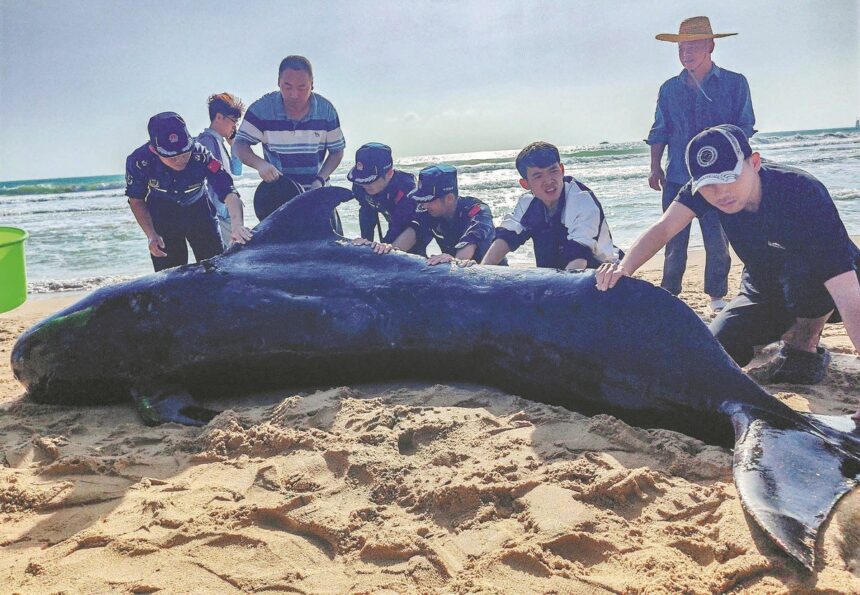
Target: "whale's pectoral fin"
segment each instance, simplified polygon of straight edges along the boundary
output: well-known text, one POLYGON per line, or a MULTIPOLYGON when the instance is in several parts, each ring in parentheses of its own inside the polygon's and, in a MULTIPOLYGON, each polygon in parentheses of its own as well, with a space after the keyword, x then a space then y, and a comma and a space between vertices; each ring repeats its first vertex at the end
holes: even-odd
POLYGON ((860 481, 860 443, 855 435, 842 431, 811 416, 787 417, 739 405, 731 405, 730 412, 736 435, 733 469, 734 479, 744 508, 779 547, 810 570, 814 571, 816 542, 820 525, 827 519, 832 508, 840 498, 860 481))
POLYGON ((152 426, 170 422, 194 426, 201 426, 205 425, 221 412, 200 406, 187 391, 164 388, 151 390, 132 390, 132 396, 138 411, 142 419, 147 425, 152 426))

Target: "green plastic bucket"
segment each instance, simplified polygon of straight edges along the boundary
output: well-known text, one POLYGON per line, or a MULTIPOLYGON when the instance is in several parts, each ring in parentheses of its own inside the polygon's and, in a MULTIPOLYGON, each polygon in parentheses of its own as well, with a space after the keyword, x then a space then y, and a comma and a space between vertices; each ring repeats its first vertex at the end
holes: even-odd
POLYGON ((0 313, 12 310, 26 301, 27 292, 24 249, 24 241, 29 237, 27 232, 17 228, 0 226, 0 313))

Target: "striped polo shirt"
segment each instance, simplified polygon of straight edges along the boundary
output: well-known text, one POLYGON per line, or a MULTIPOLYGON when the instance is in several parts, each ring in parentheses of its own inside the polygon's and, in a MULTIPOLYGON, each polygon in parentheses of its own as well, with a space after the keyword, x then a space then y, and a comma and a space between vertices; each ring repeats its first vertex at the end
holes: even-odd
POLYGON ((344 151, 345 143, 336 110, 328 100, 316 93, 311 94, 309 112, 300 120, 290 119, 285 113, 282 97, 278 90, 264 95, 249 107, 238 130, 237 138, 252 145, 262 142, 265 159, 298 183, 308 187, 314 180, 328 152, 344 151))

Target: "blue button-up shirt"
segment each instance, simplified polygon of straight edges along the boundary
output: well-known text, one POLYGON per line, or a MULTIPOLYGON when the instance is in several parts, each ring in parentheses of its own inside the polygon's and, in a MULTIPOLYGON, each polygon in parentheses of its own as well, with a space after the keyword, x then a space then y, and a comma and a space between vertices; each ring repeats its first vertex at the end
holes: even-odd
POLYGON ((713 66, 699 86, 689 86, 688 81, 690 76, 685 69, 679 75, 668 80, 661 86, 659 91, 654 123, 645 142, 650 145, 657 144, 668 144, 668 160, 665 177, 669 182, 684 184, 691 178, 684 159, 687 145, 694 136, 706 128, 722 124, 732 124, 738 126, 750 137, 756 132, 753 128, 755 121, 748 82, 743 75, 713 66))

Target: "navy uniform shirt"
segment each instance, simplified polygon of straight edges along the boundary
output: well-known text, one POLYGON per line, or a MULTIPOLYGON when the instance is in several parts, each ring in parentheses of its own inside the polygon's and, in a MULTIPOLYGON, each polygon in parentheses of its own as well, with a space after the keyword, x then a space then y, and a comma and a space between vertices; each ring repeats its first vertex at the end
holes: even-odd
POLYGON ((398 170, 394 170, 394 175, 382 192, 374 196, 367 194, 360 184, 353 184, 352 190, 353 194, 360 204, 359 217, 362 239, 373 240, 374 228, 378 220, 377 214, 382 214, 388 223, 388 230, 380 240, 385 243, 391 243, 407 228, 415 215, 416 204, 413 198, 407 195, 416 187, 414 175, 398 170))
MULTIPOLYGON (((763 161, 760 171, 762 198, 757 212, 741 211, 732 215, 717 210, 723 228, 733 248, 743 262, 750 280, 758 291, 783 291, 785 279, 796 279, 798 269, 809 282, 822 283, 840 274, 857 269, 860 264, 860 251, 851 240, 827 190, 819 180, 802 170, 769 162, 763 161)), ((713 207, 699 194, 692 195, 689 182, 681 190, 675 200, 688 207, 700 216, 713 207)))
POLYGON ((126 160, 126 197, 148 201, 159 200, 168 200, 183 206, 189 206, 201 198, 207 196, 204 182, 208 182, 219 196, 225 197, 230 193, 236 193, 232 178, 208 149, 196 142, 192 146, 190 160, 183 171, 176 171, 164 165, 158 157, 150 151, 148 143, 135 150, 126 160))
POLYGON ((476 198, 461 196, 457 201, 455 213, 452 219, 432 217, 426 212, 416 212, 416 216, 409 224, 416 231, 418 245, 425 249, 431 239, 435 238, 442 252, 456 257, 456 252, 469 244, 476 244, 477 248, 473 259, 480 262, 495 237, 492 215, 489 206, 476 198))

